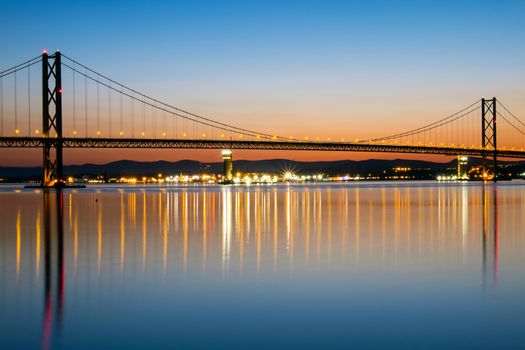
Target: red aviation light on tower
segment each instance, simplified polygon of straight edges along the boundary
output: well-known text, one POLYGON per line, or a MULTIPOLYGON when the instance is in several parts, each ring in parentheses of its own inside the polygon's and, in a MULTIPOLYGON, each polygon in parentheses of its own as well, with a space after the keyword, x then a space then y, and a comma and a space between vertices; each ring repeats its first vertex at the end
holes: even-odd
POLYGON ((48 51, 45 49, 43 49, 42 52, 42 54, 48 54, 48 51))

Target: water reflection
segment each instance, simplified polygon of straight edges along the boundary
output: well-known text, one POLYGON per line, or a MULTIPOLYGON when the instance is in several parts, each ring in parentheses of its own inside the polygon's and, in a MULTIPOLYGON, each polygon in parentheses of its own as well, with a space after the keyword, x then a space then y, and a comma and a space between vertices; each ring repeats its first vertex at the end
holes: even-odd
MULTIPOLYGON (((46 190, 42 193, 44 213, 44 306, 42 340, 42 349, 49 349, 51 344, 51 337, 53 333, 53 326, 56 325, 56 333, 59 335, 61 327, 65 295, 65 271, 64 248, 64 233, 63 226, 64 222, 63 211, 63 192, 59 190, 57 192, 46 190), (53 275, 52 272, 52 266, 54 261, 52 244, 53 238, 55 234, 56 248, 56 289, 54 294, 52 288, 53 275), (53 210, 56 214, 56 227, 52 230, 52 216, 53 210), (53 308, 55 313, 56 323, 53 322, 53 308)), ((37 222, 41 219, 37 215, 37 222)), ((77 253, 75 251, 75 262, 77 253)))
POLYGON ((356 274, 397 273, 406 270, 416 273, 449 270, 467 271, 469 275, 482 276, 480 284, 487 290, 494 290, 499 285, 501 268, 512 269, 525 245, 525 235, 522 231, 524 220, 521 210, 525 205, 525 196, 509 185, 422 186, 313 186, 188 188, 154 191, 143 189, 46 191, 20 194, 3 193, 12 200, 11 205, 3 205, 5 226, 0 236, 0 242, 9 254, 2 254, 0 276, 8 288, 17 292, 27 287, 25 275, 37 283, 42 277, 43 301, 42 348, 49 349, 60 336, 63 323, 75 318, 73 313, 79 306, 79 301, 97 297, 101 291, 122 292, 131 281, 147 284, 218 280, 265 280, 298 275, 322 278, 332 274, 345 281, 356 274), (13 280, 9 276, 7 266, 14 266, 13 280), (41 265, 42 242, 44 251, 41 265))
MULTIPOLYGON (((483 270, 493 269, 492 277, 497 282, 498 248, 498 191, 496 187, 474 189, 465 187, 453 190, 445 188, 383 188, 370 194, 370 189, 353 188, 340 191, 322 188, 300 189, 290 187, 280 190, 248 191, 226 187, 216 191, 140 193, 119 191, 117 203, 113 195, 105 193, 73 196, 68 194, 70 245, 75 279, 80 259, 89 259, 85 248, 96 242, 96 272, 102 273, 112 265, 110 261, 117 254, 121 274, 140 257, 143 270, 158 266, 156 258, 148 259, 149 253, 162 258, 160 266, 164 272, 181 265, 182 274, 199 266, 199 271, 208 268, 210 257, 220 253, 220 269, 226 272, 233 267, 241 271, 252 263, 258 272, 271 261, 272 270, 285 265, 309 267, 312 252, 317 266, 345 261, 349 255, 355 264, 377 258, 398 262, 430 252, 448 254, 447 247, 460 249, 464 261, 472 243, 480 242, 473 234, 479 226, 482 232, 483 270), (79 234, 91 226, 91 222, 96 223, 96 235, 79 234), (479 205, 482 209, 479 222, 474 208, 479 205), (104 255, 104 244, 110 244, 110 250, 104 255), (95 205, 85 202, 97 196, 95 205), (116 217, 118 230, 114 230, 116 217)), ((19 279, 22 256, 21 208, 16 213, 16 274, 19 279)), ((50 205, 57 210, 57 227, 63 231, 63 194, 50 205)), ((36 270, 39 266, 40 211, 35 214, 36 239, 36 270)), ((50 193, 44 193, 44 228, 49 229, 50 193)), ((57 243, 63 248, 63 236, 57 243)))
POLYGON ((483 283, 485 287, 488 281, 492 278, 493 285, 497 287, 499 276, 499 249, 498 244, 499 240, 498 205, 498 190, 495 185, 492 189, 492 204, 491 206, 489 192, 486 188, 483 188, 483 207, 482 205, 483 219, 482 243, 483 251, 482 270, 483 272, 483 283), (489 227, 489 223, 490 209, 492 209, 493 218, 491 227, 489 227), (492 269, 492 273, 488 270, 492 269))

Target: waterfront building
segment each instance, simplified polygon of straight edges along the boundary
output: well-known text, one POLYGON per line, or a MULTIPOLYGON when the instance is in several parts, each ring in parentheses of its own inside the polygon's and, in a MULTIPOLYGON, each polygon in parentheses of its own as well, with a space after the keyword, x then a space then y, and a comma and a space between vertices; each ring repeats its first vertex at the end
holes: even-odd
POLYGON ((222 152, 222 156, 224 163, 224 172, 223 174, 225 181, 231 182, 233 179, 233 174, 232 155, 232 151, 230 150, 223 150, 222 152))

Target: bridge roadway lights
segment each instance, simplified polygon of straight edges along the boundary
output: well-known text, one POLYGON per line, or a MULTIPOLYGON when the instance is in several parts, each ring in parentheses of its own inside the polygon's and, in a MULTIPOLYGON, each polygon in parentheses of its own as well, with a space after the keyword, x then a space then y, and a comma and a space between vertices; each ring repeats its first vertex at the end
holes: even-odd
MULTIPOLYGON (((62 137, 62 147, 80 149, 87 148, 110 149, 212 149, 219 150, 223 149, 268 150, 291 150, 314 151, 355 152, 406 153, 417 154, 437 154, 457 157, 458 154, 468 156, 481 157, 484 151, 480 148, 469 148, 426 146, 413 146, 378 144, 365 144, 333 142, 291 142, 269 141, 233 141, 215 140, 159 139, 83 138, 74 138, 62 137)), ((42 148, 45 140, 41 137, 0 137, 0 148, 42 148)), ((525 150, 497 149, 497 158, 508 158, 525 159, 525 150)))

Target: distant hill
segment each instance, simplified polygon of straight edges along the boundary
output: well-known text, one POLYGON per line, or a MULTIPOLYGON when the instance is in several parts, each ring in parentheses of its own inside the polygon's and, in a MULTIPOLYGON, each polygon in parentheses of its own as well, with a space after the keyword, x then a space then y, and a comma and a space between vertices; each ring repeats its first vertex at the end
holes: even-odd
MULTIPOLYGON (((344 160, 340 161, 326 161, 304 162, 281 159, 272 159, 268 160, 238 160, 233 162, 234 172, 263 172, 279 174, 289 169, 298 174, 304 174, 321 173, 326 175, 363 174, 376 174, 391 170, 396 167, 410 168, 428 173, 432 173, 457 167, 455 160, 445 163, 441 163, 417 160, 405 160, 401 159, 387 160, 372 159, 361 161, 344 160)), ((114 177, 130 175, 154 175, 161 173, 166 175, 183 173, 188 174, 193 174, 205 172, 210 173, 220 173, 224 170, 222 162, 206 163, 190 160, 183 160, 175 162, 162 161, 148 162, 140 162, 128 160, 122 160, 100 165, 94 164, 72 165, 65 166, 64 171, 66 176, 82 177, 86 175, 92 177, 102 175, 109 177, 114 177)), ((41 167, 0 167, 0 177, 9 180, 39 180, 41 173, 41 167)), ((472 158, 470 163, 476 165, 480 163, 480 159, 472 158)))

